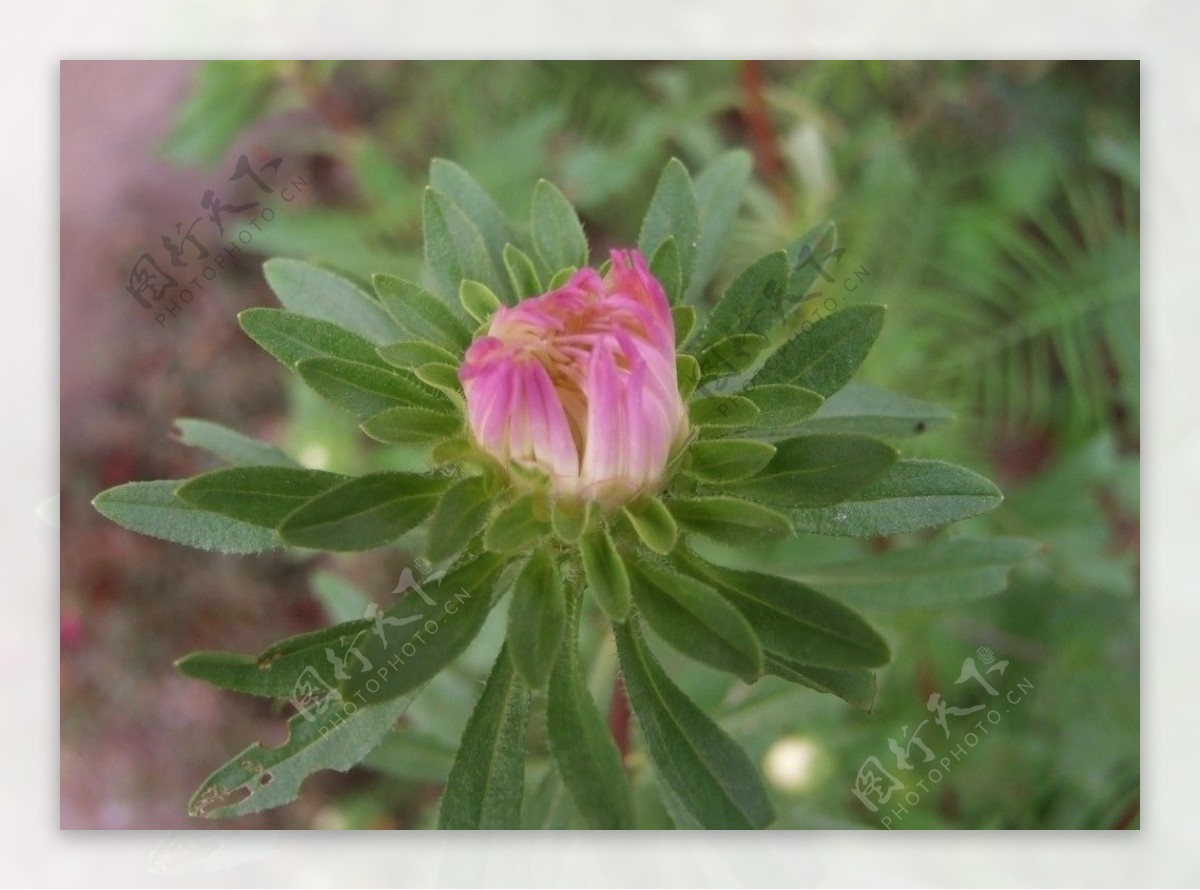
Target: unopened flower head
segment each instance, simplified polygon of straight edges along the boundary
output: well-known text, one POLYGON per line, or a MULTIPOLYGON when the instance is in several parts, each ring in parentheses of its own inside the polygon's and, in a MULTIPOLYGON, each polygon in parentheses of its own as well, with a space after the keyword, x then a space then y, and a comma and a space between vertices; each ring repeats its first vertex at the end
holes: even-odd
POLYGON ((687 413, 677 384, 673 318, 662 286, 649 272, 640 252, 615 250, 611 254, 611 270, 602 278, 593 268, 580 269, 562 288, 496 311, 486 334, 470 345, 460 370, 473 433, 478 445, 505 466, 545 475, 552 496, 561 500, 595 500, 608 508, 661 488, 669 458, 688 433, 687 413))

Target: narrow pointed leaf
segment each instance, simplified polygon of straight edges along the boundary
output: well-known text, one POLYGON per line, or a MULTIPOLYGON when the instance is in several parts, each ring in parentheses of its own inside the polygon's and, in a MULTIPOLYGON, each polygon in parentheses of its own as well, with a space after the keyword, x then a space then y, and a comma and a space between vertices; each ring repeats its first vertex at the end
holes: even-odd
POLYGON ((302 261, 290 258, 273 258, 264 263, 263 270, 266 280, 285 308, 298 314, 330 322, 381 345, 396 339, 402 331, 378 302, 348 279, 327 270, 302 261))
POLYGON ((300 467, 299 463, 274 445, 255 439, 211 421, 191 418, 178 418, 173 423, 179 432, 178 441, 188 446, 202 449, 227 462, 237 464, 270 465, 289 467, 300 467))
POLYGON ((869 712, 873 708, 877 687, 875 672, 868 670, 834 670, 796 663, 774 653, 766 653, 765 664, 767 673, 821 692, 835 695, 858 709, 869 712))
POLYGON ((678 303, 682 294, 683 280, 680 253, 673 235, 660 244, 649 261, 649 271, 661 284, 671 305, 678 303))
POLYGON ((424 192, 422 208, 425 243, 425 259, 439 281, 439 289, 448 305, 457 295, 460 282, 464 279, 480 281, 495 289, 503 289, 482 236, 472 219, 448 196, 431 187, 424 192))
POLYGON ((551 522, 555 534, 563 543, 574 544, 578 543, 583 535, 588 523, 588 514, 581 505, 556 502, 551 506, 551 522))
POLYGON ((440 394, 431 390, 408 372, 332 358, 313 358, 299 361, 295 367, 303 380, 318 393, 334 404, 360 417, 367 417, 397 406, 417 407, 435 411, 453 411, 453 405, 440 394))
POLYGON ((758 408, 751 400, 738 396, 728 396, 717 395, 703 397, 693 400, 689 405, 689 417, 692 423, 698 426, 729 427, 746 426, 753 423, 759 412, 758 408))
POLYGON ((512 659, 525 682, 534 689, 544 688, 558 655, 563 639, 566 616, 565 597, 561 575, 549 552, 543 548, 533 552, 514 582, 508 617, 507 642, 512 659))
POLYGON ((709 496, 690 498, 675 498, 670 503, 670 511, 683 531, 701 535, 720 542, 755 542, 767 538, 789 536, 793 530, 786 516, 763 505, 729 496, 709 496))
POLYGON ((849 433, 897 438, 918 435, 942 427, 955 417, 950 411, 932 403, 891 392, 868 385, 851 382, 832 396, 809 418, 797 429, 797 433, 849 433))
POLYGON ((761 336, 747 333, 730 335, 704 350, 697 358, 701 369, 701 383, 733 376, 744 373, 754 365, 759 355, 767 344, 767 340, 761 336))
POLYGON ((538 512, 534 497, 530 495, 522 495, 499 511, 490 521, 484 536, 484 546, 489 550, 500 553, 513 553, 526 549, 549 532, 549 524, 538 512))
POLYGON ((759 474, 736 485, 738 495, 776 506, 795 507, 820 506, 839 503, 846 500, 883 476, 898 458, 898 452, 885 442, 868 437, 818 434, 793 438, 776 442, 776 453, 759 474))
MULTIPOLYGON (((494 266, 499 269, 503 261, 503 252, 507 244, 514 240, 514 233, 511 225, 500 208, 482 185, 475 180, 465 169, 451 161, 439 158, 432 161, 430 167, 430 186, 448 197, 473 221, 481 236, 494 266)), ((504 290, 496 292, 505 299, 510 295, 504 290)))
POLYGON ((692 275, 684 299, 689 302, 696 301, 719 268, 733 224, 740 208, 745 187, 749 180, 753 165, 752 157, 745 150, 735 150, 722 155, 704 168, 694 180, 694 186, 700 229, 692 275))
POLYGON ((226 468, 199 475, 176 489, 176 495, 191 506, 266 528, 275 529, 287 515, 309 500, 346 481, 348 477, 323 471, 283 467, 251 466, 226 468))
POLYGON ((341 681, 339 692, 345 700, 368 703, 393 698, 419 688, 462 654, 479 633, 495 601, 496 583, 505 560, 493 554, 485 553, 459 564, 435 581, 422 582, 419 589, 409 590, 399 602, 370 623, 370 630, 357 644, 363 660, 347 658, 345 671, 349 676, 341 681))
POLYGON ((175 490, 184 480, 159 480, 147 482, 133 482, 111 488, 98 495, 92 502, 99 512, 122 527, 135 532, 200 549, 232 554, 253 554, 283 545, 274 531, 196 508, 176 496, 175 490))
POLYGON ((372 416, 361 425, 361 429, 371 437, 381 442, 396 444, 423 444, 438 441, 457 434, 461 427, 461 419, 457 416, 418 407, 398 407, 390 408, 372 416))
POLYGON ((701 827, 712 829, 762 829, 776 817, 758 771, 742 749, 673 684, 646 647, 633 622, 614 625, 619 660, 632 709, 659 778, 701 827))
POLYGON ((471 329, 457 311, 416 283, 390 275, 376 274, 372 280, 380 301, 397 324, 413 339, 429 341, 451 350, 462 350, 471 340, 471 329))
POLYGON ((1013 537, 983 540, 956 539, 877 554, 873 559, 806 567, 792 577, 827 592, 850 605, 869 611, 943 606, 965 602, 1000 592, 1007 587, 1009 572, 1016 565, 1032 556, 1042 546, 1037 542, 1013 537))
POLYGON ((778 384, 794 384, 828 397, 844 386, 859 368, 882 329, 885 309, 881 305, 849 306, 835 312, 797 334, 769 358, 751 381, 751 385, 778 384))
POLYGON ((646 497, 624 508, 623 512, 644 544, 653 551, 660 554, 669 553, 675 545, 678 535, 678 528, 671 513, 659 498, 653 497, 646 497))
POLYGON ((802 664, 837 669, 873 668, 886 664, 890 656, 886 642, 857 612, 799 582, 762 573, 737 571, 716 566, 701 559, 693 553, 680 551, 676 556, 678 567, 714 586, 746 617, 757 634, 765 651, 802 664))
POLYGON ((946 524, 981 514, 995 508, 1004 499, 998 488, 987 479, 965 468, 944 462, 923 460, 900 460, 882 478, 843 503, 825 507, 791 510, 787 513, 798 531, 837 536, 868 537, 905 533, 946 524))
POLYGON ((521 803, 524 784, 524 770, 529 693, 504 646, 501 651, 480 697, 468 721, 442 797, 438 828, 445 830, 478 829, 516 829, 520 827, 521 803))
POLYGON ((699 383, 701 373, 699 364, 694 356, 681 353, 676 355, 676 371, 679 390, 682 398, 687 399, 691 397, 699 383))
POLYGON ((455 365, 461 357, 433 343, 425 341, 409 341, 389 345, 378 350, 379 357, 389 366, 405 369, 415 369, 427 364, 440 363, 455 365))
POLYGON ((509 244, 504 247, 503 254, 503 261, 514 293, 518 301, 533 296, 539 295, 544 291, 536 268, 528 255, 513 244, 509 244))
POLYGON ((368 620, 352 620, 315 631, 282 640, 265 649, 258 656, 222 651, 203 651, 191 653, 174 664, 183 675, 204 681, 220 688, 257 696, 291 700, 298 706, 318 710, 327 697, 335 694, 339 678, 334 665, 341 664, 340 671, 362 669, 355 655, 374 627, 368 620))
POLYGON ((459 295, 460 302, 464 310, 479 324, 485 324, 502 304, 494 292, 487 286, 479 282, 464 279, 460 286, 459 295))
POLYGON ((588 250, 587 241, 581 224, 573 206, 554 185, 545 180, 539 180, 534 190, 531 207, 531 229, 534 248, 546 271, 551 275, 568 266, 581 267, 587 264, 588 250))
POLYGON ((770 462, 775 453, 775 447, 771 444, 750 439, 718 439, 696 441, 688 450, 685 472, 703 481, 712 483, 733 482, 745 479, 759 472, 770 462))
POLYGON ((331 489, 306 503, 288 516, 279 527, 279 534, 285 541, 294 545, 340 552, 366 550, 388 543, 416 527, 431 513, 446 482, 435 477, 385 472, 358 477, 331 489))
POLYGON ((734 674, 752 683, 763 671, 762 649, 752 628, 740 612, 710 586, 690 576, 649 564, 632 562, 629 568, 634 598, 640 613, 659 636, 678 651, 714 668, 734 674))
POLYGON ((627 619, 631 608, 631 597, 630 580, 623 559, 615 546, 607 529, 599 522, 595 522, 580 541, 579 547, 588 588, 606 614, 614 621, 623 621, 627 619))
POLYGON ((348 708, 344 702, 331 703, 318 715, 308 712, 295 715, 288 723, 289 734, 286 742, 278 747, 266 747, 258 742, 244 750, 208 777, 191 799, 188 806, 189 816, 212 818, 232 818, 262 811, 291 802, 299 795, 303 781, 315 772, 329 769, 344 772, 356 765, 382 741, 411 703, 412 695, 373 706, 348 708))
POLYGON ((685 287, 690 280, 699 233, 699 219, 696 198, 690 177, 685 167, 678 159, 672 158, 665 166, 645 215, 637 245, 645 257, 653 257, 659 246, 669 238, 674 237, 679 255, 683 282, 685 287))
POLYGON ((376 345, 371 341, 334 324, 283 310, 264 308, 251 308, 240 313, 237 317, 243 330, 265 350, 287 366, 293 367, 303 359, 327 357, 343 359, 386 368, 386 364, 376 352, 376 345))
POLYGON ((677 350, 685 344, 694 329, 697 318, 697 313, 695 307, 688 305, 677 305, 672 308, 672 318, 675 331, 675 341, 677 350))
POLYGON ((769 430, 791 427, 811 417, 823 404, 824 398, 813 391, 789 384, 770 384, 750 387, 741 390, 739 395, 753 402, 759 409, 759 413, 751 422, 751 428, 769 430))
POLYGON ((765 338, 786 319, 788 312, 785 294, 785 288, 789 272, 786 254, 782 250, 763 257, 745 269, 733 282, 714 308, 707 323, 693 344, 693 350, 704 350, 733 335, 750 334, 765 338))
POLYGON ((631 791, 618 748, 587 687, 576 644, 582 600, 576 596, 569 609, 566 637, 549 684, 546 709, 546 728, 550 747, 563 782, 580 814, 590 829, 632 829, 634 816, 631 791))
POLYGON ((492 504, 492 496, 486 481, 482 476, 471 476, 461 480, 448 489, 439 501, 430 519, 426 554, 431 561, 438 562, 459 552, 474 538, 483 527, 492 504))

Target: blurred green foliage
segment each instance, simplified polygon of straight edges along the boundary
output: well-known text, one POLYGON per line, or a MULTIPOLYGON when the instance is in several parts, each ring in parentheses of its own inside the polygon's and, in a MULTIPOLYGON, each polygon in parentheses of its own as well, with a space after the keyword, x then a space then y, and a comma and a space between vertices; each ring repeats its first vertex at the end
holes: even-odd
MULTIPOLYGON (((673 676, 761 762, 777 795, 782 827, 879 826, 904 791, 874 814, 850 793, 860 768, 871 756, 909 785, 929 770, 920 747, 909 748, 915 770, 899 771, 888 742, 919 726, 936 762, 962 748, 943 778, 891 822, 894 828, 1107 828, 1137 826, 1139 740, 1138 459, 1139 431, 1139 69, 1136 62, 484 63, 217 62, 204 65, 162 151, 179 164, 212 164, 258 141, 314 181, 306 207, 289 207, 253 241, 262 254, 307 257, 362 279, 376 272, 421 275, 421 199, 431 157, 450 158, 473 172, 512 219, 526 219, 526 197, 540 177, 557 183, 582 214, 594 249, 630 243, 658 171, 672 154, 697 169, 730 147, 747 147, 759 161, 714 294, 753 258, 799 236, 821 218, 837 219, 845 252, 827 259, 811 315, 860 302, 889 304, 889 323, 863 372, 869 381, 951 406, 963 421, 905 442, 913 457, 937 452, 1000 480, 1010 499, 1001 509, 942 534, 959 538, 982 532, 1039 541, 1041 551, 1013 574, 1006 592, 966 607, 891 609, 871 615, 888 633, 896 661, 884 671, 874 714, 769 678, 747 688, 658 647, 673 676), (973 747, 933 724, 930 695, 962 709, 989 702, 955 683, 965 662, 985 646, 1007 664, 998 692, 1029 685, 973 747)), ((338 803, 329 824, 430 826, 436 816, 425 787, 444 778, 482 675, 504 632, 499 612, 462 662, 430 683, 397 732, 365 762, 386 777, 338 803)), ((285 445, 309 465, 349 471, 407 467, 410 454, 368 447, 350 420, 296 385, 285 445)), ((791 542, 724 555, 773 570, 853 559, 861 543, 804 536, 791 542)), ((544 826, 572 824, 562 787, 530 770, 531 819, 544 826)), ((592 692, 606 703, 616 666, 591 617, 592 692)), ((318 575, 315 594, 337 615, 355 612, 354 590, 318 575)), ((639 823, 671 827, 650 777, 639 785, 639 823)), ((911 540, 887 539, 876 548, 901 551, 911 540)))

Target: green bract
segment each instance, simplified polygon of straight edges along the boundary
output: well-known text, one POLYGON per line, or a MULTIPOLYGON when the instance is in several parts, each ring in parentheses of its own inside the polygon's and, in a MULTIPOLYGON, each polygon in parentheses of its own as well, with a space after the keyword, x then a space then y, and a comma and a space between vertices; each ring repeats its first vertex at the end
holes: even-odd
POLYGON ((382 763, 401 745, 392 729, 421 691, 470 647, 495 608, 506 609, 505 637, 446 776, 440 825, 449 828, 513 828, 528 824, 540 802, 524 799, 527 744, 549 753, 548 781, 566 789, 580 825, 602 828, 636 827, 630 771, 640 783, 645 774, 616 742, 589 688, 589 658, 615 645, 628 702, 667 810, 681 827, 762 828, 773 821, 773 804, 752 760, 672 678, 659 659, 666 647, 747 683, 792 681, 869 710, 888 644, 856 610, 953 600, 957 584, 976 597, 1001 588, 1007 568, 1030 553, 1028 542, 939 541, 891 551, 875 559, 803 567, 782 578, 720 563, 721 546, 803 534, 874 537, 940 526, 991 510, 1002 498, 995 485, 961 466, 904 457, 891 441, 919 434, 950 419, 937 405, 850 382, 884 326, 884 307, 860 303, 817 314, 802 298, 816 276, 801 259, 837 245, 832 222, 747 266, 710 309, 702 300, 719 263, 750 172, 749 157, 737 151, 716 160, 694 180, 677 159, 665 166, 636 241, 675 305, 679 378, 694 429, 663 490, 609 512, 548 501, 534 485, 517 488, 471 445, 457 369, 464 350, 496 309, 543 291, 589 261, 588 242, 573 206, 556 187, 542 180, 533 191, 528 225, 513 225, 464 169, 436 160, 423 201, 427 274, 420 283, 377 274, 372 293, 328 270, 296 260, 271 260, 264 271, 283 308, 255 308, 239 316, 244 331, 321 396, 357 418, 365 437, 418 454, 420 468, 348 476, 303 467, 282 451, 205 421, 181 420, 182 441, 236 465, 182 481, 134 482, 107 490, 93 502, 105 516, 133 531, 228 554, 291 546, 344 553, 413 542, 439 569, 386 610, 280 642, 261 654, 195 653, 178 662, 181 672, 225 689, 291 702, 290 739, 280 748, 252 746, 212 774, 191 803, 195 815, 233 816, 287 803, 316 769, 348 769, 377 748, 382 763))

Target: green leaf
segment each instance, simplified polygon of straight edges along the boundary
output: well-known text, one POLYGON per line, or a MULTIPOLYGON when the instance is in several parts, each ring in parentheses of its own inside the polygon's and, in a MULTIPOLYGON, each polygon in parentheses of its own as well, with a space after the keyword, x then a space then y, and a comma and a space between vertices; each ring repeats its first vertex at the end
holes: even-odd
POLYGON ((685 532, 695 533, 723 542, 755 542, 770 537, 780 537, 792 534, 792 527, 785 516, 760 504, 725 496, 675 498, 670 501, 671 514, 685 532))
POLYGON ((459 296, 460 302, 465 311, 479 324, 485 324, 502 304, 500 300, 490 288, 480 282, 465 280, 460 285, 459 296))
POLYGON ((699 233, 692 275, 685 296, 687 303, 696 301, 719 268, 733 224, 741 206, 743 194, 754 164, 749 153, 739 149, 720 156, 705 167, 694 180, 694 188, 699 220, 699 233))
POLYGON ((283 85, 283 78, 279 77, 279 63, 261 60, 224 60, 205 62, 197 67, 188 97, 174 112, 174 123, 157 150, 179 167, 213 166, 227 156, 237 136, 253 122, 270 110, 274 93, 283 85))
POLYGON ((488 550, 501 553, 513 553, 526 549, 549 532, 548 521, 540 515, 534 495, 525 494, 519 497, 503 508, 492 518, 484 535, 484 545, 488 550))
POLYGON ((671 304, 677 304, 681 296, 683 284, 681 262, 679 250, 674 237, 669 237, 666 241, 662 242, 654 253, 649 264, 649 270, 652 276, 660 282, 668 299, 671 304))
POLYGON ((497 577, 504 564, 503 558, 493 554, 484 553, 459 564, 435 581, 426 581, 418 588, 410 591, 371 625, 371 632, 359 641, 358 647, 366 661, 347 663, 348 678, 341 681, 340 692, 345 700, 370 703, 403 695, 420 687, 462 654, 479 633, 493 605, 497 577))
POLYGON ((480 231, 470 217, 451 199, 431 186, 425 190, 422 205, 426 262, 439 281, 440 289, 447 303, 457 295, 460 282, 465 278, 482 282, 495 290, 504 290, 480 231))
POLYGON ((275 446, 247 436, 216 423, 201 419, 179 418, 173 422, 179 432, 178 439, 183 444, 205 450, 229 463, 297 467, 301 465, 275 446))
POLYGON ((431 362, 418 366, 415 371, 418 380, 451 397, 459 405, 465 407, 464 395, 459 376, 457 364, 446 364, 438 362, 431 362))
POLYGON ((837 249, 838 237, 837 226, 831 221, 824 221, 814 226, 788 248, 787 254, 791 272, 787 284, 787 292, 795 299, 803 299, 809 292, 821 270, 832 262, 836 263, 841 254, 837 249))
POLYGON ((795 384, 828 397, 845 385, 859 368, 882 329, 885 310, 882 306, 863 305, 849 307, 835 312, 794 336, 769 358, 751 381, 751 385, 776 384, 795 384))
POLYGON ((174 664, 183 675, 209 683, 219 688, 268 698, 291 699, 298 706, 318 710, 329 695, 335 695, 338 680, 333 666, 335 661, 352 670, 362 665, 354 656, 374 627, 370 621, 360 618, 283 640, 271 645, 256 656, 220 651, 193 652, 174 664))
POLYGON ((882 477, 898 458, 898 452, 888 444, 876 439, 858 436, 818 434, 777 441, 775 455, 757 476, 736 484, 739 495, 777 506, 794 507, 821 506, 840 503, 882 477))
MULTIPOLYGON (((604 524, 597 518, 589 522, 590 529, 581 539, 579 545, 580 553, 588 588, 596 598, 603 611, 614 621, 623 621, 627 619, 631 608, 631 595, 630 580, 624 562, 604 524)), ((589 507, 590 512, 598 513, 597 507, 589 507)))
POLYGON ((286 311, 266 308, 251 308, 240 313, 237 317, 243 330, 265 350, 288 367, 293 367, 301 360, 313 358, 330 357, 386 368, 371 341, 331 323, 286 311))
POLYGON ((532 261, 525 252, 512 244, 507 244, 503 250, 503 261, 508 274, 510 283, 518 301, 533 296, 543 294, 543 288, 537 271, 532 261))
POLYGON ((869 670, 833 670, 801 664, 772 653, 766 653, 765 664, 767 673, 821 692, 835 695, 861 710, 869 711, 873 708, 877 686, 874 672, 869 670))
POLYGON ((547 273, 553 274, 566 267, 573 266, 577 268, 586 265, 588 257, 588 245, 583 229, 575 210, 571 204, 555 186, 543 178, 536 185, 533 193, 531 207, 531 230, 534 248, 547 273))
POLYGON ((569 610, 565 643, 561 648, 557 665, 550 678, 546 709, 546 730, 551 751, 558 769, 576 807, 590 829, 624 829, 634 827, 634 817, 631 791, 618 748, 587 687, 576 644, 582 600, 577 595, 568 606, 569 610))
POLYGON ((397 406, 418 407, 434 411, 454 410, 452 405, 440 394, 430 390, 410 373, 334 358, 303 359, 295 366, 302 379, 315 391, 332 403, 360 417, 367 417, 397 406))
POLYGON ((697 319, 697 313, 694 306, 686 305, 677 305, 672 308, 672 317, 675 334, 675 343, 677 349, 683 346, 694 329, 697 319))
POLYGON ((633 561, 628 566, 635 600, 641 614, 660 637, 680 652, 714 668, 737 675, 750 684, 763 672, 763 654, 755 633, 741 613, 710 586, 689 576, 650 564, 633 561))
POLYGON ((771 461, 776 449, 769 443, 746 439, 697 440, 687 451, 685 472, 703 481, 716 483, 743 480, 757 473, 771 461))
POLYGON ((483 527, 492 504, 492 496, 486 479, 480 476, 470 476, 461 480, 448 489, 439 501, 430 519, 426 552, 429 559, 436 562, 458 553, 474 538, 483 527))
MULTIPOLYGON (((512 227, 502 211, 486 190, 462 167, 450 161, 438 158, 433 160, 430 167, 430 186, 448 197, 472 220, 479 232, 495 267, 499 269, 503 261, 504 251, 509 242, 515 240, 512 227)), ((506 290, 497 292, 504 298, 509 296, 506 290)))
POLYGON ((752 421, 753 428, 768 430, 790 427, 808 418, 819 409, 824 400, 819 394, 803 388, 786 384, 772 384, 750 387, 742 390, 739 395, 753 402, 759 409, 759 413, 752 421))
POLYGON ((753 334, 734 334, 705 349, 698 357, 701 373, 700 383, 704 383, 744 373, 754 365, 759 355, 767 344, 766 338, 753 334))
POLYGON ((346 278, 312 264, 289 258, 273 258, 264 263, 263 269, 265 277, 272 290, 286 309, 301 315, 328 321, 378 344, 396 340, 402 331, 379 303, 346 278))
POLYGON ((287 542, 294 545, 340 552, 367 550, 391 542, 420 524, 435 507, 446 481, 434 477, 400 473, 383 472, 358 477, 333 488, 306 503, 288 516, 279 527, 279 534, 287 542))
POLYGON ((471 341, 472 332, 467 324, 454 309, 419 285, 390 275, 376 274, 371 280, 381 302, 395 322, 413 339, 429 341, 455 352, 461 352, 471 341))
POLYGON ((806 434, 812 432, 849 433, 896 438, 918 435, 945 425, 953 419, 953 413, 935 404, 866 385, 851 382, 828 399, 797 431, 806 434))
POLYGON ((461 357, 454 354, 432 343, 423 341, 402 342, 379 348, 378 354, 389 366, 405 369, 414 369, 429 364, 439 364, 456 365, 461 357))
POLYGON ((563 542, 569 544, 577 544, 583 535, 588 523, 588 514, 582 505, 563 502, 554 502, 551 506, 551 522, 554 533, 563 542))
POLYGON ((281 747, 265 747, 259 742, 244 750, 208 777, 189 801, 188 812, 193 817, 230 818, 258 812, 288 803, 298 796, 304 779, 317 771, 331 769, 344 772, 357 764, 384 738, 411 703, 412 696, 368 707, 351 707, 355 703, 333 702, 317 718, 310 712, 299 713, 288 722, 289 737, 281 747))
POLYGON ((678 537, 678 528, 671 513, 658 497, 647 496, 623 508, 623 514, 628 520, 643 543, 654 552, 661 554, 669 553, 673 548, 678 537))
POLYGON ((461 427, 461 418, 425 408, 398 407, 388 409, 376 414, 361 424, 361 429, 370 436, 380 442, 396 444, 423 444, 447 438, 456 434, 461 427))
POLYGON ((576 266, 568 266, 561 269, 551 277, 548 287, 549 291, 557 290, 565 286, 575 274, 578 270, 576 266))
POLYGON ((676 368, 678 388, 683 399, 688 399, 693 393, 699 383, 701 373, 699 364, 693 356, 681 353, 676 355, 676 368))
POLYGON ((702 397, 694 400, 688 406, 690 420, 694 425, 701 426, 729 427, 744 426, 753 423, 759 412, 758 408, 751 400, 738 396, 715 395, 702 397))
POLYGON ((679 255, 683 282, 686 288, 691 276, 699 233, 699 222, 696 198, 690 177, 685 167, 678 159, 672 158, 665 166, 645 215, 638 241, 638 247, 644 256, 652 257, 663 242, 674 236, 679 255))
POLYGON ((679 568, 716 587, 747 619, 757 634, 765 651, 805 665, 838 669, 872 668, 886 664, 890 657, 886 642, 857 612, 801 583, 789 579, 753 572, 737 571, 716 566, 690 552, 678 551, 675 562, 679 568))
POLYGON ((348 477, 323 471, 273 466, 245 466, 221 469, 200 475, 186 482, 176 490, 176 495, 190 506, 270 529, 276 528, 288 514, 309 500, 345 481, 348 477))
POLYGON ((547 548, 539 548, 532 553, 514 582, 508 617, 507 641, 512 659, 525 682, 534 689, 544 688, 557 658, 563 640, 565 621, 565 599, 561 575, 547 548))
POLYGON ((175 490, 184 480, 160 480, 147 482, 133 482, 111 488, 98 495, 91 503, 101 514, 126 529, 153 537, 201 549, 231 554, 251 554, 282 546, 275 532, 243 522, 194 508, 176 496, 175 490))
POLYGON ((783 305, 785 287, 789 270, 785 252, 779 251, 764 256, 748 267, 736 278, 714 308, 705 327, 697 337, 692 348, 696 351, 704 350, 731 336, 749 334, 765 338, 787 318, 783 305))
POLYGON ((1038 542, 1023 539, 1000 538, 985 540, 956 539, 896 550, 849 562, 806 567, 793 577, 835 596, 840 600, 864 610, 886 610, 945 606, 969 601, 1000 592, 1007 587, 1009 573, 1013 566, 1032 556, 1041 546, 1038 542))
POLYGON ((505 647, 501 651, 466 727, 442 798, 438 828, 445 830, 478 829, 515 829, 520 827, 520 814, 524 783, 524 770, 529 693, 505 647))
POLYGON ((658 776, 683 807, 704 829, 751 829, 766 827, 776 815, 757 770, 741 748, 674 685, 647 649, 632 621, 614 626, 620 664, 632 709, 658 776))
POLYGON ((896 463, 883 478, 854 495, 850 500, 833 506, 792 510, 789 515, 797 531, 836 536, 867 537, 906 533, 962 520, 994 509, 1004 499, 998 488, 987 479, 967 469, 945 462, 922 460, 901 460, 896 463))

